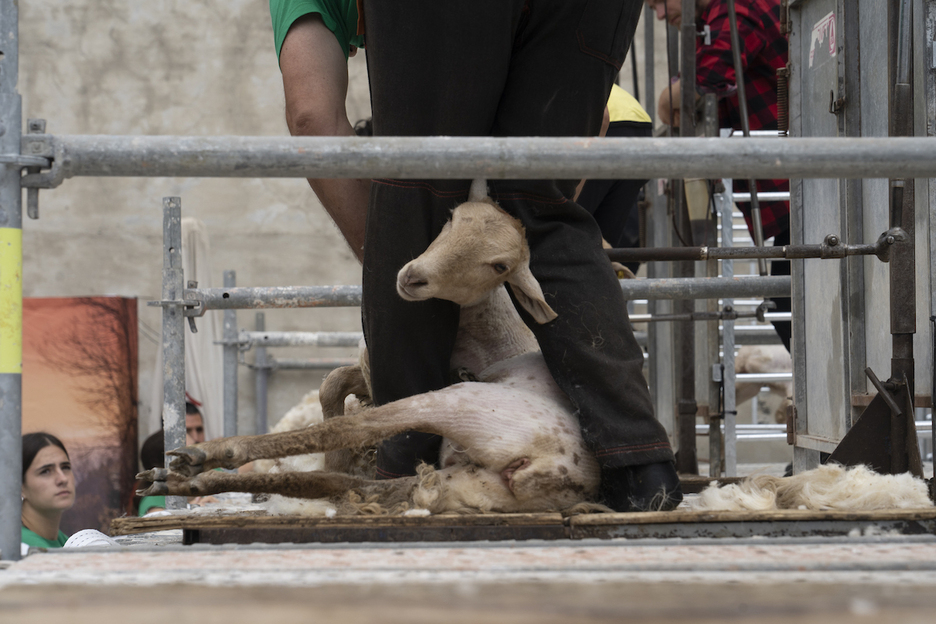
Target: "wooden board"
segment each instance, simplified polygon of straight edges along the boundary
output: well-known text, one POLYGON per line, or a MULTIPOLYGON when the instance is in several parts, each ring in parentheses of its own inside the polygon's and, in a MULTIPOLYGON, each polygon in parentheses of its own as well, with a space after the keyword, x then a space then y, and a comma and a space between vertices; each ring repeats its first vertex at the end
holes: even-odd
POLYGON ((764 512, 734 512, 688 511, 581 515, 569 518, 570 539, 655 538, 790 537, 864 535, 886 532, 912 535, 936 534, 936 507, 912 510, 888 510, 861 512, 795 510, 779 510, 764 512))
POLYGON ((183 543, 262 543, 357 542, 371 541, 380 542, 510 540, 545 539, 567 539, 567 527, 561 514, 557 513, 535 514, 445 514, 420 517, 400 516, 337 516, 333 517, 273 516, 237 514, 219 515, 178 515, 148 518, 117 518, 112 523, 112 534, 120 535, 176 529, 183 529, 183 543))
POLYGON ((857 530, 861 535, 877 530, 904 534, 936 534, 936 508, 913 510, 891 510, 864 512, 785 510, 761 512, 674 511, 670 512, 584 514, 564 518, 558 513, 526 514, 488 514, 470 515, 448 514, 419 517, 387 516, 342 516, 330 517, 272 516, 249 513, 215 515, 193 514, 138 518, 118 518, 112 522, 112 535, 121 535, 177 529, 183 529, 183 543, 236 543, 435 542, 457 541, 546 540, 631 538, 847 535, 857 530))

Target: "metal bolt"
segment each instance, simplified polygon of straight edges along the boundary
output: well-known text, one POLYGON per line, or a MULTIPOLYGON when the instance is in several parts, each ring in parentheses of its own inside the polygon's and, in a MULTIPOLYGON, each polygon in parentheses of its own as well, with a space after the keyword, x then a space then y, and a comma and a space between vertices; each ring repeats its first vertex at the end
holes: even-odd
POLYGON ((888 235, 886 239, 887 244, 892 245, 895 243, 895 237, 891 235, 888 235))
POLYGON ((838 245, 839 244, 839 240, 837 236, 831 235, 827 238, 827 243, 830 247, 834 247, 838 245))

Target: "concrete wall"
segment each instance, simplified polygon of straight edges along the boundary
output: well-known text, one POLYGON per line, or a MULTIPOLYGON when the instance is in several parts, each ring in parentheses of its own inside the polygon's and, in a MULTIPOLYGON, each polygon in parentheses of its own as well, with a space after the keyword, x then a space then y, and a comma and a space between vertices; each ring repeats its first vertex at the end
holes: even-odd
MULTIPOLYGON (((33 0, 20 4, 20 83, 25 117, 46 119, 49 134, 180 135, 285 135, 282 86, 275 55, 267 3, 256 0, 154 0, 146 3, 122 0, 33 0)), ((204 221, 210 236, 213 286, 221 286, 223 270, 236 269, 239 286, 360 284, 360 267, 303 179, 68 179, 60 188, 40 193, 40 220, 24 222, 24 295, 29 297, 115 294, 139 298, 141 435, 149 433, 149 398, 160 324, 159 310, 145 304, 160 297, 162 256, 162 197, 180 195, 184 214, 204 221)), ((360 330, 358 309, 267 310, 267 330, 360 330)), ((308 390, 319 385, 323 372, 276 372, 271 379, 269 410, 271 425, 308 390)), ((354 120, 370 115, 364 53, 350 60, 349 116, 354 120)), ((254 386, 251 370, 240 367, 240 431, 253 432, 254 386)), ((355 355, 349 349, 307 350, 271 350, 282 357, 355 355)), ((665 84, 664 29, 657 23, 658 92, 665 84)), ((239 311, 238 324, 253 328, 254 312, 239 311)), ((626 65, 623 83, 629 86, 630 64, 626 65)), ((643 49, 639 47, 640 73, 644 70, 643 49)), ((643 25, 638 28, 638 45, 642 47, 643 25)))

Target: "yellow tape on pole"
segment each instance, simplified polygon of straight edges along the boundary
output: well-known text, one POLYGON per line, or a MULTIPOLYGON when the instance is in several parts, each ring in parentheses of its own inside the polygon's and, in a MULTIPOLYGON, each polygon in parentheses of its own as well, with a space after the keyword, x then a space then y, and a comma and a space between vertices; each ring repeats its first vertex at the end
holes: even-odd
POLYGON ((0 228, 0 373, 22 374, 22 230, 13 228, 0 228))

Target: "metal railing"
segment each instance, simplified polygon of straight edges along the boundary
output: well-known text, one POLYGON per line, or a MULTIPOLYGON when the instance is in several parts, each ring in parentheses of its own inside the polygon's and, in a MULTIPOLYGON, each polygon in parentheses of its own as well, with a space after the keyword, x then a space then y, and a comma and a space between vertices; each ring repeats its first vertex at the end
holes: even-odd
MULTIPOLYGON (((37 133, 20 136, 21 110, 16 106, 0 111, 7 132, 0 140, 7 175, 0 176, 0 195, 10 200, 0 203, 0 224, 15 241, 20 239, 22 211, 20 188, 54 188, 74 176, 299 177, 406 177, 467 179, 479 176, 491 179, 600 177, 609 178, 706 177, 724 176, 825 178, 844 177, 936 177, 936 142, 923 138, 840 139, 751 139, 744 141, 722 141, 718 139, 631 139, 434 137, 369 139, 335 138, 64 136, 37 133), (18 170, 29 167, 31 171, 20 178, 18 170)), ((315 287, 271 289, 187 289, 173 277, 173 284, 164 286, 163 304, 173 320, 166 332, 177 334, 182 316, 197 316, 207 309, 310 307, 328 305, 348 287, 337 286, 325 294, 315 287)), ((0 545, 6 557, 17 557, 19 513, 15 467, 20 461, 21 368, 17 365, 0 369, 0 389, 4 397, 0 418, 0 459, 4 467, 0 488, 0 545)), ((782 296, 789 293, 789 278, 736 278, 728 276, 680 283, 674 280, 650 280, 622 285, 628 298, 669 298, 782 296)), ((14 44, 3 51, 3 91, 15 95, 15 48, 14 44)), ((167 434, 177 437, 180 400, 176 406, 166 408, 167 434)), ((22 264, 21 246, 6 248, 3 264, 22 264)), ((20 361, 9 352, 17 341, 3 340, 1 361, 20 361)), ((21 310, 21 295, 6 290, 10 310, 21 310)), ((30 203, 38 216, 38 196, 31 190, 30 203)), ((13 334, 18 334, 20 313, 13 313, 13 334)), ((167 397, 174 403, 178 388, 168 388, 167 397)), ((167 449, 182 440, 167 440, 167 449)), ((5 1, 2 6, 9 12, 13 5, 5 1)), ((167 268, 178 269, 167 259, 167 268)))

